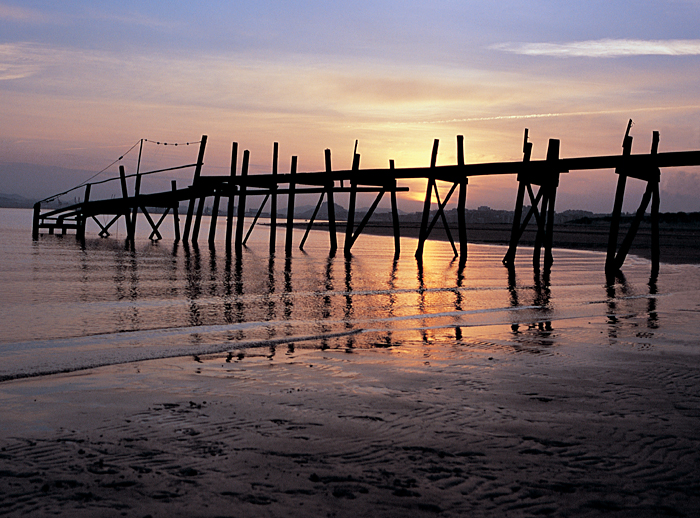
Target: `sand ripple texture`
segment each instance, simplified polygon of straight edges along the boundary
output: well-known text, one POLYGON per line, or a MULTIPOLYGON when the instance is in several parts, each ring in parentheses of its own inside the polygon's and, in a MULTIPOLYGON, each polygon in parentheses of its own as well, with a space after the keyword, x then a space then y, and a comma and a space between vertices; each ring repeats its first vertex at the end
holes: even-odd
POLYGON ((43 378, 30 395, 23 381, 7 382, 5 388, 17 385, 17 395, 35 398, 36 413, 64 404, 65 414, 53 418, 58 434, 36 432, 3 439, 0 454, 0 516, 308 516, 468 516, 695 516, 700 506, 700 396, 698 392, 700 369, 681 354, 652 354, 641 348, 614 348, 592 360, 581 345, 524 354, 478 341, 463 340, 457 347, 406 341, 400 351, 383 348, 351 355, 341 348, 297 350, 272 359, 253 350, 232 361, 219 354, 193 360, 171 359, 43 378), (104 388, 106 378, 113 382, 113 388, 104 388))

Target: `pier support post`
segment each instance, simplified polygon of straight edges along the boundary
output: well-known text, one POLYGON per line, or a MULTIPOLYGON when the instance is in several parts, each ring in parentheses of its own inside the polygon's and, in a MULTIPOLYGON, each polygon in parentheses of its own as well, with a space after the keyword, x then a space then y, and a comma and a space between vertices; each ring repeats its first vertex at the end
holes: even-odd
POLYGON ((39 227, 41 208, 41 202, 36 202, 33 207, 33 215, 32 238, 34 240, 38 240, 39 236, 39 227))
POLYGON ((461 169, 464 165, 464 137, 461 135, 457 135, 457 150, 458 166, 460 167, 459 178, 459 192, 457 213, 458 221, 459 243, 459 250, 460 262, 463 264, 467 259, 467 247, 466 210, 466 206, 468 179, 461 169))
POLYGON ((234 207, 236 187, 234 180, 236 174, 237 158, 237 154, 238 146, 237 142, 233 142, 232 146, 230 172, 230 179, 228 183, 228 189, 227 194, 228 198, 227 217, 226 238, 225 236, 227 250, 230 250, 233 234, 233 227, 234 207))
POLYGON ((356 207, 357 185, 356 175, 359 168, 360 155, 356 153, 357 147, 357 140, 355 143, 355 150, 353 154, 353 158, 350 182, 351 189, 349 201, 348 215, 346 223, 346 228, 344 246, 344 251, 345 255, 351 254, 351 248, 353 243, 354 219, 356 207))
POLYGON ((287 214, 285 238, 285 254, 288 258, 292 253, 293 228, 295 204, 296 178, 297 160, 297 156, 292 156, 291 160, 289 190, 287 202, 287 214))
MULTIPOLYGON (((614 276, 617 271, 615 258, 617 247, 619 228, 627 176, 627 168, 623 165, 615 169, 618 179, 614 203, 611 220, 605 266, 605 272, 608 277, 614 276)), ((623 142, 623 156, 628 156, 631 154, 632 138, 629 134, 632 124, 632 119, 630 119, 627 128, 623 142)))
POLYGON ((181 238, 180 234, 179 215, 179 201, 176 194, 177 188, 176 180, 171 180, 171 188, 173 195, 173 207, 172 205, 173 218, 175 237, 175 242, 179 242, 181 238))
POLYGON ((326 181, 326 187, 328 210, 328 219, 330 243, 330 249, 329 253, 331 256, 335 255, 337 248, 337 239, 335 214, 334 193, 334 182, 331 164, 331 149, 325 149, 325 162, 327 178, 326 181))
MULTIPOLYGON (((423 250, 425 241, 427 238, 428 222, 429 218, 433 187, 435 183, 434 173, 431 171, 427 185, 420 230, 419 233, 419 243, 415 255, 416 259, 422 259, 423 250)), ((438 151, 439 139, 435 139, 432 150, 430 166, 431 170, 435 168, 438 151)))
POLYGON ((191 185, 192 194, 189 202, 185 226, 183 233, 183 240, 188 242, 189 238, 193 215, 199 189, 199 181, 203 164, 204 151, 205 151, 207 139, 207 135, 202 135, 198 157, 195 167, 192 186, 191 185))
MULTIPOLYGON (((660 256, 659 233, 659 209, 660 199, 659 195, 660 171, 657 180, 652 182, 652 196, 651 219, 652 232, 651 239, 651 263, 652 261, 651 277, 654 278, 658 277, 660 256)), ((659 131, 653 131, 652 151, 653 155, 657 153, 659 140, 659 131)))
POLYGON ((220 192, 217 190, 214 196, 213 204, 211 214, 208 242, 211 247, 215 242, 216 228, 218 217, 220 202, 220 192))
POLYGON ((247 180, 250 150, 244 150, 243 157, 241 175, 241 181, 238 196, 238 206, 236 226, 235 245, 235 251, 236 255, 240 255, 242 253, 244 225, 245 221, 246 205, 246 193, 247 189, 246 182, 247 180))
MULTIPOLYGON (((660 169, 656 167, 655 157, 658 152, 659 134, 656 130, 653 134, 652 147, 650 154, 654 162, 649 170, 640 171, 620 170, 616 195, 608 247, 608 254, 606 258, 606 274, 610 280, 621 268, 630 250, 650 202, 652 203, 651 215, 652 237, 651 235, 652 277, 657 276, 659 267, 659 237, 658 218, 660 169), (639 206, 627 232, 618 250, 617 250, 617 241, 621 209, 624 193, 624 184, 620 189, 620 179, 623 175, 645 180, 647 185, 639 206)), ((631 137, 625 137, 629 139, 631 148, 631 137)))
MULTIPOLYGON (((547 198, 547 206, 546 225, 544 237, 545 255, 545 262, 544 266, 545 270, 549 270, 553 263, 553 257, 552 253, 553 243, 553 230, 555 211, 555 203, 557 190, 559 183, 559 178, 560 172, 557 163, 559 161, 560 143, 559 139, 550 139, 548 147, 547 158, 548 163, 552 163, 551 169, 547 173, 547 182, 545 194, 547 198)), ((541 212, 544 217, 544 204, 541 212)))
POLYGON ((79 213, 76 215, 77 225, 76 234, 76 238, 81 241, 85 241, 85 230, 87 218, 86 213, 86 205, 89 201, 91 192, 91 184, 87 183, 85 187, 85 191, 82 206, 79 213))
MULTIPOLYGON (((400 255, 400 225, 398 212, 397 197, 396 195, 397 181, 393 180, 391 187, 391 196, 392 218, 394 241, 395 250, 394 259, 398 259, 400 255)), ((390 169, 393 175, 394 167, 394 160, 390 160, 390 169)))
POLYGON ((192 232, 192 242, 197 242, 198 238, 203 214, 206 200, 206 196, 201 196, 198 201, 197 210, 192 232))
POLYGON ((277 193, 278 185, 277 181, 278 169, 278 143, 274 141, 273 148, 272 175, 272 180, 270 196, 271 196, 270 219, 270 228, 269 251, 270 255, 274 255, 276 248, 277 218, 277 193))
POLYGON ((131 211, 128 205, 128 194, 125 171, 124 166, 120 164, 119 169, 121 190, 124 203, 123 212, 127 234, 127 240, 134 240, 134 235, 132 223, 131 218, 131 211))
MULTIPOLYGON (((518 175, 518 190, 509 246, 509 248, 503 260, 503 264, 509 267, 513 267, 518 243, 527 222, 522 222, 522 214, 526 184, 528 184, 529 173, 526 166, 523 172, 518 175)), ((532 150, 532 143, 528 142, 528 127, 524 131, 523 156, 523 162, 526 164, 530 162, 532 150)))

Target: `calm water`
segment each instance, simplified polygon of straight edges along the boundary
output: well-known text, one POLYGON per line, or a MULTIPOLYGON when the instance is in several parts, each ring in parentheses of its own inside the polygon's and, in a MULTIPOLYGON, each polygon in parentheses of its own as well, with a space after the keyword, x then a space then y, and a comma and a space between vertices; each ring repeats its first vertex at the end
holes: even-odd
MULTIPOLYGON (((699 351, 697 326, 700 307, 700 267, 663 265, 657 282, 649 282, 649 262, 631 257, 624 267, 625 277, 607 287, 603 273, 604 254, 557 250, 551 278, 547 281, 533 274, 530 249, 520 251, 514 275, 500 264, 505 248, 470 244, 468 265, 460 271, 447 243, 428 243, 422 268, 413 257, 416 240, 402 239, 402 257, 394 262, 392 238, 363 235, 355 244, 353 258, 328 257, 328 235, 312 231, 305 253, 295 248, 292 259, 283 257, 284 228, 278 233, 278 254, 271 258, 267 251, 268 227, 257 227, 241 257, 228 257, 222 240, 215 247, 174 244, 166 221, 164 241, 152 243, 143 234, 132 251, 124 246, 123 233, 100 240, 90 227, 84 248, 71 236, 42 236, 36 243, 31 240, 31 210, 0 209, 0 380, 171 356, 222 353, 235 356, 246 350, 272 356, 303 347, 347 349, 424 347, 428 356, 431 343, 449 344, 459 348, 488 347, 521 355, 555 350, 559 346, 591 342, 601 346, 681 352, 696 357, 699 351)), ((225 235, 222 220, 218 235, 225 235)), ((145 222, 138 222, 143 233, 145 222)))

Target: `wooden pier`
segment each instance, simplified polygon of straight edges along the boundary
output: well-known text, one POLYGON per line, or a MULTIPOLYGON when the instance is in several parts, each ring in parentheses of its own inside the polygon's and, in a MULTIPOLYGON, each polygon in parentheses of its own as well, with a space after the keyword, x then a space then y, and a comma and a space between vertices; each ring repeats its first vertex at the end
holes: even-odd
POLYGON ((335 195, 349 194, 349 208, 344 230, 343 253, 349 254, 385 194, 390 196, 395 253, 396 258, 400 253, 400 226, 396 192, 408 191, 407 187, 398 187, 398 180, 426 178, 427 182, 417 248, 414 256, 421 261, 425 243, 437 223, 442 223, 455 255, 463 264, 467 259, 467 229, 465 217, 468 181, 471 176, 515 175, 518 183, 510 243, 502 263, 512 268, 521 236, 533 218, 537 229, 532 265, 539 270, 542 254, 545 271, 551 269, 556 195, 562 173, 610 168, 619 176, 614 200, 606 263, 606 274, 613 275, 621 268, 647 208, 651 202, 652 238, 652 274, 658 273, 659 255, 659 234, 658 217, 660 168, 700 165, 700 151, 658 153, 659 133, 654 131, 652 148, 648 154, 632 154, 631 119, 623 140, 622 153, 618 155, 574 158, 559 158, 560 141, 550 138, 546 160, 531 160, 532 147, 525 129, 522 161, 473 164, 464 164, 464 138, 457 136, 457 165, 437 166, 439 140, 434 141, 429 167, 397 168, 392 159, 386 169, 361 169, 356 143, 351 170, 333 169, 330 149, 325 149, 325 170, 318 172, 297 172, 297 156, 292 156, 289 173, 279 173, 278 145, 274 142, 271 173, 249 175, 250 151, 243 151, 241 167, 238 175, 238 144, 233 142, 230 174, 222 176, 202 176, 207 136, 201 138, 196 162, 172 168, 127 175, 122 165, 119 169, 119 179, 121 190, 121 197, 98 200, 90 199, 91 186, 101 182, 84 185, 83 201, 66 207, 42 211, 41 201, 34 206, 33 237, 37 240, 41 231, 64 234, 74 230, 78 239, 84 239, 86 220, 93 219, 100 228, 99 235, 106 238, 113 223, 124 217, 128 240, 134 241, 137 211, 143 212, 151 228, 150 239, 162 239, 159 229, 168 214, 172 212, 176 240, 198 242, 206 199, 213 199, 208 239, 211 244, 215 241, 217 222, 223 197, 227 199, 225 244, 239 255, 268 203, 271 213, 269 247, 271 255, 276 252, 277 206, 279 195, 287 198, 286 230, 284 248, 286 255, 292 254, 296 195, 313 194, 320 196, 299 246, 302 250, 325 199, 328 208, 327 222, 330 254, 336 254, 338 247, 335 195), (630 229, 618 248, 619 225, 627 177, 647 182, 647 188, 630 229), (194 171, 191 185, 179 189, 174 180, 170 190, 151 194, 140 194, 141 181, 144 176, 191 167, 194 171), (445 215, 445 207, 458 190, 458 232, 456 245, 445 215), (377 196, 363 219, 355 225, 357 193, 373 193, 377 196), (245 237, 244 226, 248 199, 252 196, 264 196, 245 237), (178 210, 181 201, 188 204, 184 226, 181 233, 178 210), (441 200, 437 180, 452 184, 441 200), (148 208, 158 208, 162 214, 155 222, 148 208), (134 194, 128 194, 127 181, 135 177, 134 194), (531 204, 527 214, 523 215, 526 193, 531 204), (104 214, 111 218, 105 225, 96 218, 104 214), (431 210, 434 200, 438 205, 436 211, 431 210))

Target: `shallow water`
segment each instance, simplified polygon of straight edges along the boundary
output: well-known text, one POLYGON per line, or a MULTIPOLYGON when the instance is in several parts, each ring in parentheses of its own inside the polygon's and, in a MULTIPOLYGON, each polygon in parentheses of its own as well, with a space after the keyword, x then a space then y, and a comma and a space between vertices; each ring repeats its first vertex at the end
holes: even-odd
MULTIPOLYGON (((630 257, 615 284, 607 287, 603 273, 603 253, 557 250, 550 279, 532 272, 530 249, 521 249, 514 272, 501 265, 503 246, 470 245, 468 263, 461 270, 446 242, 428 242, 422 265, 413 258, 416 240, 402 239, 402 256, 394 262, 392 238, 366 235, 357 240, 352 257, 329 257, 326 232, 312 232, 304 253, 296 248, 292 257, 268 256, 268 227, 258 225, 241 257, 230 256, 221 241, 214 246, 174 243, 165 228, 165 240, 153 244, 142 235, 130 251, 121 238, 90 238, 97 233, 90 227, 84 247, 71 236, 43 236, 33 243, 30 236, 31 210, 3 209, 0 214, 0 315, 3 330, 0 340, 0 380, 158 358, 257 349, 271 355, 287 347, 308 347, 358 349, 378 347, 411 347, 436 341, 503 348, 515 353, 538 351, 575 343, 594 343, 605 347, 623 343, 636 348, 675 350, 695 356, 699 352, 696 327, 700 302, 700 267, 663 265, 658 279, 650 282, 648 261, 630 257), (581 321, 599 320, 601 326, 581 328, 581 321)), ((281 229, 277 241, 282 250, 284 235, 281 229)), ((224 221, 220 220, 219 237, 224 235, 224 221)), ((300 241, 301 231, 295 231, 295 244, 300 241)), ((145 220, 138 227, 145 233, 145 220)))

